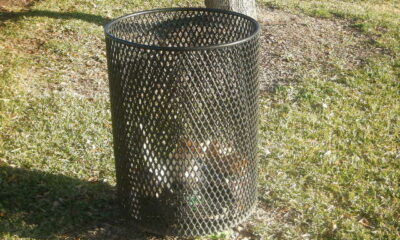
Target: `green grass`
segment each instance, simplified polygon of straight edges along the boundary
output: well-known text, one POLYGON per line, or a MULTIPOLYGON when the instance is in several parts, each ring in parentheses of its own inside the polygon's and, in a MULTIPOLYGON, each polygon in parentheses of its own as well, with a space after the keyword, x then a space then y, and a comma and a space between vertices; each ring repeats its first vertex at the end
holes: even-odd
POLYGON ((400 239, 400 102, 399 61, 400 57, 399 20, 399 5, 392 1, 298 1, 290 0, 274 1, 262 0, 265 5, 297 12, 301 12, 315 17, 330 18, 334 17, 349 20, 356 29, 374 38, 376 46, 386 49, 388 53, 371 59, 360 69, 345 71, 339 66, 332 72, 323 74, 319 71, 311 71, 298 83, 277 88, 274 93, 262 99, 262 146, 267 150, 261 153, 261 181, 262 197, 268 207, 286 212, 289 217, 277 217, 273 223, 264 224, 254 227, 256 231, 265 238, 281 237, 287 239, 317 238, 330 239, 400 239))
MULTIPOLYGON (((263 94, 261 100, 260 154, 260 204, 265 212, 265 218, 254 221, 248 231, 262 239, 400 239, 400 78, 399 3, 395 1, 332 1, 260 0, 262 4, 316 17, 345 19, 351 22, 356 30, 373 37, 375 45, 385 49, 384 53, 367 60, 361 68, 349 70, 337 64, 335 69, 328 73, 310 68, 297 83, 276 87, 272 93, 263 94)), ((87 230, 101 223, 119 225, 111 220, 116 213, 113 195, 114 175, 109 108, 105 70, 105 61, 102 26, 108 19, 137 10, 158 7, 200 5, 201 1, 185 1, 45 0, 37 2, 29 12, 19 12, 0 26, 0 237, 7 239, 34 238, 87 238, 87 230)), ((229 238, 226 233, 210 236, 211 239, 229 238)))

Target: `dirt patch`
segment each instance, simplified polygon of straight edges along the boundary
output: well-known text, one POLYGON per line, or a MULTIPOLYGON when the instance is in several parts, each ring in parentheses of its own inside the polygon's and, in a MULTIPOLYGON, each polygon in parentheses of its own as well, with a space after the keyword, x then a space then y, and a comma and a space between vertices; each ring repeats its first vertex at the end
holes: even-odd
POLYGON ((317 69, 325 73, 331 71, 338 62, 343 69, 350 69, 355 68, 361 65, 365 59, 381 51, 375 47, 370 46, 371 39, 352 28, 350 22, 334 19, 322 19, 310 17, 302 15, 297 15, 280 10, 259 8, 260 22, 262 26, 262 34, 261 38, 262 46, 262 73, 261 86, 262 90, 272 90, 276 85, 284 84, 295 81, 301 78, 305 72, 311 69, 317 69))
MULTIPOLYGON (((262 27, 261 44, 261 60, 262 68, 261 87, 262 91, 269 91, 273 89, 277 86, 295 82, 302 78, 304 74, 311 70, 315 70, 325 74, 330 73, 334 73, 338 64, 341 69, 354 69, 361 66, 364 63, 365 59, 377 54, 381 53, 382 49, 379 49, 371 44, 372 39, 354 29, 351 22, 335 19, 323 19, 315 18, 303 15, 297 15, 282 10, 259 8, 260 18, 260 22, 262 27)), ((79 79, 78 84, 74 87, 77 92, 82 95, 89 96, 93 95, 93 91, 99 91, 103 93, 108 91, 105 59, 99 63, 90 63, 90 71, 77 72, 64 75, 65 76, 71 75, 75 79, 79 79), (96 82, 91 79, 98 79, 97 84, 91 84, 96 82)), ((101 43, 96 40, 100 48, 101 43)))
MULTIPOLYGON (((334 19, 321 19, 289 13, 282 10, 259 8, 260 18, 262 29, 261 39, 262 57, 261 62, 262 66, 261 89, 265 91, 271 90, 280 85, 298 81, 310 70, 314 70, 324 73, 334 73, 335 64, 339 64, 342 69, 352 69, 361 66, 365 59, 381 51, 369 43, 373 40, 352 28, 350 22, 334 19)), ((39 34, 45 42, 51 39, 57 39, 80 43, 88 51, 68 52, 65 57, 43 50, 43 43, 38 41, 34 44, 21 44, 21 48, 29 54, 48 55, 49 59, 56 58, 49 63, 48 70, 52 73, 59 73, 59 80, 45 86, 42 90, 61 91, 69 91, 84 97, 92 97, 99 94, 104 95, 108 94, 106 63, 104 53, 104 43, 102 38, 95 37, 82 41, 82 36, 77 32, 48 28, 39 34)), ((33 4, 33 0, 0 0, 0 3, 33 4)))

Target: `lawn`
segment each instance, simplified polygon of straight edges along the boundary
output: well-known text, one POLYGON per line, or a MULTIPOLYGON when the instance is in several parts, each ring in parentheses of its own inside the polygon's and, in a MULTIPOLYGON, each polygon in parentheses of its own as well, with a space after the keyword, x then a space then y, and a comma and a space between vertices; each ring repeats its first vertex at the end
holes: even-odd
MULTIPOLYGON (((260 0, 258 4, 269 12, 289 14, 326 23, 339 22, 361 40, 353 39, 365 52, 377 48, 369 54, 359 54, 364 59, 358 64, 351 64, 341 55, 319 61, 311 58, 298 65, 296 56, 278 56, 285 68, 291 67, 290 81, 275 81, 272 85, 266 79, 263 84, 268 86, 260 95, 261 119, 259 153, 260 168, 259 185, 259 206, 255 215, 238 229, 205 238, 230 239, 234 237, 252 239, 400 239, 400 5, 399 1, 357 0, 302 1, 294 0, 260 0)), ((114 17, 142 9, 177 6, 202 6, 202 1, 174 0, 151 1, 129 0, 36 0, 26 8, 10 7, 0 13, 0 238, 9 239, 157 239, 124 226, 117 209, 114 190, 115 182, 104 39, 102 25, 114 17)))

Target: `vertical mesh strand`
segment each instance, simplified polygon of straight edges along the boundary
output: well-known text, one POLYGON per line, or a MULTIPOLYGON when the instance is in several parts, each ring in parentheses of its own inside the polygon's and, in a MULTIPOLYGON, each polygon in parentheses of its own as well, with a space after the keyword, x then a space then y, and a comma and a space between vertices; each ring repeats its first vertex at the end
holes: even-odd
POLYGON ((258 26, 256 22, 242 15, 221 10, 201 9, 166 9, 139 13, 115 20, 106 27, 106 40, 109 75, 118 194, 125 214, 144 230, 163 235, 194 236, 213 233, 236 225, 250 214, 256 203, 256 182, 257 174, 256 157, 258 110, 258 26))

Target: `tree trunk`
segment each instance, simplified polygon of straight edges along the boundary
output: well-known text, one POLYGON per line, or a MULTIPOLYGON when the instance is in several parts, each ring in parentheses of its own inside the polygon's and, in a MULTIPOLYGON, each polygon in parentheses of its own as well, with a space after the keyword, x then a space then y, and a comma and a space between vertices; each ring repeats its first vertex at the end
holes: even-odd
POLYGON ((257 16, 255 0, 205 0, 205 3, 206 7, 211 8, 219 8, 227 10, 230 10, 242 13, 247 15, 255 19, 257 18, 257 16))

